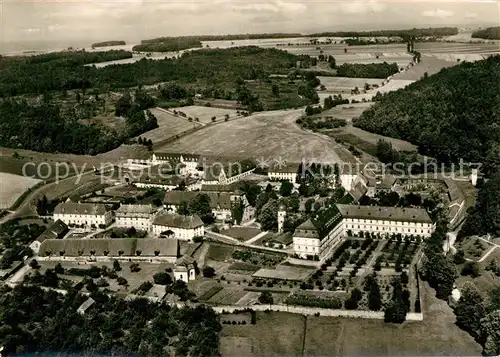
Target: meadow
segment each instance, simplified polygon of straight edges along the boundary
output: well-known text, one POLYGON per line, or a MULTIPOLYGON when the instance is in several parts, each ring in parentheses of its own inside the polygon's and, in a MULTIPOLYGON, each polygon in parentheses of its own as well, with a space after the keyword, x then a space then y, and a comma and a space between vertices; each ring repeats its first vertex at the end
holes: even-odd
POLYGON ((186 114, 188 118, 190 117, 194 119, 198 118, 200 123, 205 124, 212 122, 212 117, 216 117, 216 121, 225 120, 227 114, 231 120, 239 115, 236 110, 219 108, 213 107, 199 106, 193 105, 195 106, 189 106, 174 108, 170 108, 169 111, 176 111, 181 112, 186 114))
POLYGON ((21 176, 7 173, 3 172, 0 172, 0 209, 8 208, 15 202, 17 198, 21 195, 28 189, 32 187, 42 180, 25 176, 21 176))
POLYGON ((152 140, 154 143, 174 137, 179 134, 187 130, 195 128, 201 125, 194 122, 189 122, 187 118, 184 118, 180 116, 176 116, 167 111, 163 109, 157 108, 150 109, 150 111, 157 119, 159 127, 155 129, 139 135, 144 139, 152 140))

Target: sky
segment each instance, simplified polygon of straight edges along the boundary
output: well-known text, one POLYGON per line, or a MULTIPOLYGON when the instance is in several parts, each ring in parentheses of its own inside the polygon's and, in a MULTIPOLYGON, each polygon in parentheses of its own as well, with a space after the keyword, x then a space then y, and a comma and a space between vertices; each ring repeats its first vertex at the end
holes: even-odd
POLYGON ((384 29, 460 25, 491 25, 500 24, 500 0, 455 1, 445 0, 422 1, 408 0, 195 0, 174 1, 169 0, 0 0, 0 42, 31 41, 73 41, 122 40, 133 42, 152 37, 206 34, 224 34, 278 32, 299 32, 304 34, 323 31, 384 29))

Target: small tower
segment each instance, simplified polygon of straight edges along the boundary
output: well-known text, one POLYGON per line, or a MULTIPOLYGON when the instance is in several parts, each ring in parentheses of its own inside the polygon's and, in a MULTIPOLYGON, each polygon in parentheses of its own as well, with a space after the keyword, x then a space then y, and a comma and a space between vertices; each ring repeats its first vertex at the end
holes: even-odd
POLYGON ((282 204, 279 208, 278 213, 278 233, 283 233, 284 223, 286 215, 286 210, 284 206, 282 204))
POLYGON ((472 169, 471 172, 470 179, 473 186, 475 186, 477 185, 478 173, 478 169, 472 169))

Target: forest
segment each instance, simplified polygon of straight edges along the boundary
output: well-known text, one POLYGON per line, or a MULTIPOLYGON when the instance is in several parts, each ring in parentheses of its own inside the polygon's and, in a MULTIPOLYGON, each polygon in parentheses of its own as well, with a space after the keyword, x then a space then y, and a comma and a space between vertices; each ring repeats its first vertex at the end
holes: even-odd
POLYGON ((118 46, 122 46, 126 45, 126 42, 121 40, 110 40, 112 41, 107 41, 95 43, 90 47, 94 48, 99 47, 118 46))
POLYGON ((500 82, 500 56, 496 55, 484 60, 471 63, 462 63, 454 67, 442 70, 436 74, 423 79, 397 91, 383 94, 374 105, 362 113, 361 117, 352 121, 354 125, 371 132, 405 140, 419 146, 419 153, 433 157, 443 163, 458 162, 461 158, 466 162, 483 162, 486 168, 497 166, 498 156, 500 152, 500 94, 497 87, 500 82))
POLYGON ((432 36, 430 37, 443 36, 449 36, 458 34, 458 29, 455 27, 442 27, 438 28, 429 28, 394 30, 381 30, 369 31, 327 32, 312 34, 308 36, 315 37, 390 37, 394 36, 407 37, 425 37, 432 36))
POLYGON ((365 78, 382 78, 384 79, 396 73, 398 73, 399 69, 397 63, 390 64, 386 62, 381 63, 360 64, 352 63, 345 63, 341 65, 336 67, 338 77, 365 78))
POLYGON ((471 37, 474 38, 479 38, 491 40, 499 40, 500 38, 500 26, 496 26, 498 27, 491 27, 473 32, 471 37))
POLYGON ((91 295, 95 302, 84 314, 78 314, 77 309, 88 298, 74 291, 64 295, 51 291, 45 291, 38 287, 20 285, 12 289, 6 286, 0 287, 0 343, 4 348, 3 353, 8 356, 18 353, 52 351, 85 354, 104 353, 112 355, 157 356, 166 356, 175 351, 175 356, 206 357, 219 356, 219 333, 221 328, 217 315, 212 309, 202 306, 177 308, 143 299, 128 301, 97 292, 91 295))
MULTIPOLYGON (((133 56, 130 52, 121 51, 101 52, 75 52, 59 53, 14 59, 0 58, 0 97, 6 97, 27 94, 42 94, 48 91, 93 88, 108 90, 173 81, 186 84, 216 85, 229 82, 233 84, 238 77, 246 80, 257 79, 272 74, 287 74, 295 65, 298 57, 285 51, 274 49, 265 49, 251 46, 226 49, 207 49, 184 53, 180 58, 157 60, 144 59, 130 64, 114 65, 98 68, 91 66, 83 66, 83 64, 113 60, 133 56)), ((302 55, 302 62, 307 66, 307 57, 302 55)))
POLYGON ((132 51, 151 52, 172 52, 179 51, 191 48, 199 48, 203 46, 200 41, 196 39, 190 38, 185 38, 179 37, 177 38, 161 38, 154 40, 143 41, 141 44, 133 46, 132 51))
POLYGON ((166 40, 173 39, 186 39, 200 41, 231 41, 238 40, 261 39, 286 38, 302 37, 303 35, 299 33, 264 33, 260 34, 246 34, 224 35, 211 35, 191 36, 169 37, 162 37, 144 40, 141 41, 141 44, 162 42, 166 40))

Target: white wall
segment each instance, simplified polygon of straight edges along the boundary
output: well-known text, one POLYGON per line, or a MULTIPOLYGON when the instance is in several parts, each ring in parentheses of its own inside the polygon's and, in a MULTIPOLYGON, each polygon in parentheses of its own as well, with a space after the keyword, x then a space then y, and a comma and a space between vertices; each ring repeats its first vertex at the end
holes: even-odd
POLYGON ((170 230, 174 233, 174 239, 184 240, 191 241, 195 236, 204 236, 204 226, 201 226, 194 229, 186 229, 175 227, 171 227, 159 225, 153 225, 153 233, 158 236, 163 232, 170 230))
POLYGON ((404 236, 415 235, 413 236, 419 235, 423 237, 428 237, 433 233, 434 226, 430 223, 401 222, 369 219, 358 219, 344 218, 345 231, 350 230, 357 235, 360 231, 367 232, 371 232, 390 235, 399 233, 404 236))
POLYGON ((115 222, 117 227, 127 228, 132 227, 133 227, 139 230, 144 230, 148 231, 152 229, 152 216, 148 217, 126 217, 116 216, 115 222))
POLYGON ((97 226, 101 224, 108 225, 111 221, 112 217, 111 216, 111 212, 107 212, 103 215, 91 215, 69 214, 54 214, 54 221, 61 220, 67 225, 71 224, 75 224, 79 225, 83 224, 89 226, 93 224, 97 226))

